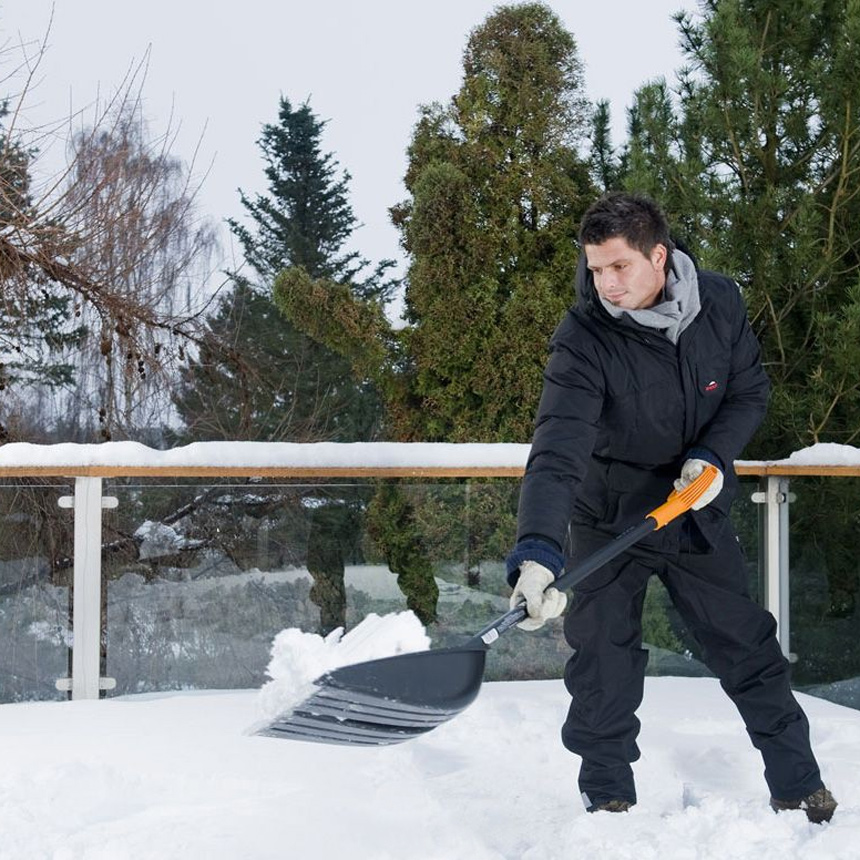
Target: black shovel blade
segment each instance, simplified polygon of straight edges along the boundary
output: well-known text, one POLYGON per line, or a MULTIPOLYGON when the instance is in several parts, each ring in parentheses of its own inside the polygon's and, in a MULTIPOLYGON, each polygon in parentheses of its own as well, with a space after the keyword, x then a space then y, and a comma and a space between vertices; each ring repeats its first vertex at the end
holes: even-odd
POLYGON ((372 746, 395 744, 415 738, 450 720, 474 701, 481 687, 487 647, 479 646, 443 649, 406 654, 345 666, 323 675, 314 682, 317 689, 308 699, 255 732, 259 735, 324 743, 372 746))

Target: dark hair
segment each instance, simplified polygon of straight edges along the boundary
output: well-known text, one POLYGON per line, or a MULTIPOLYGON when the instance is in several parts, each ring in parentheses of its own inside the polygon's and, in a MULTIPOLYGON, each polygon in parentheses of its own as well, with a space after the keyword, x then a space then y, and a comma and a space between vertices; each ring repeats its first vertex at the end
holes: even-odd
POLYGON ((632 247, 649 256, 656 244, 663 244, 668 252, 666 266, 668 270, 674 245, 671 240, 668 222, 660 206, 652 199, 644 195, 622 192, 610 192, 591 205, 582 218, 579 235, 580 245, 592 244, 599 245, 612 238, 621 237, 632 247))

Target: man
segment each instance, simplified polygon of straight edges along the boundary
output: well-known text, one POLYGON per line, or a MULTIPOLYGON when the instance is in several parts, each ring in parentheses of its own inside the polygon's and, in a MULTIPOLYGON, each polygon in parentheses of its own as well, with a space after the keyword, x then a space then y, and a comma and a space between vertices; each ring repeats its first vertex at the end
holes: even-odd
POLYGON ((830 820, 837 803, 822 781, 810 744, 808 721, 789 687, 789 668, 776 639, 774 618, 749 598, 743 556, 728 517, 737 482, 732 466, 765 415, 769 386, 737 283, 722 275, 697 269, 690 257, 673 246, 665 217, 655 202, 642 196, 614 192, 594 203, 583 218, 579 239, 584 252, 576 276, 578 302, 555 331, 519 506, 517 545, 507 561, 512 605, 526 601, 529 616, 520 626, 533 630, 564 610, 566 596, 550 586, 562 570, 566 553, 573 561, 594 551, 664 501, 671 490, 686 487, 710 462, 720 473, 693 510, 639 543, 577 585, 565 622, 565 636, 574 652, 566 667, 565 682, 573 700, 561 734, 564 745, 582 758, 578 784, 588 811, 627 811, 637 800, 631 763, 639 759, 637 710, 642 698, 647 652, 641 648, 641 615, 648 578, 658 575, 701 648, 705 661, 736 705, 763 760, 773 810, 804 809, 811 822, 830 820))

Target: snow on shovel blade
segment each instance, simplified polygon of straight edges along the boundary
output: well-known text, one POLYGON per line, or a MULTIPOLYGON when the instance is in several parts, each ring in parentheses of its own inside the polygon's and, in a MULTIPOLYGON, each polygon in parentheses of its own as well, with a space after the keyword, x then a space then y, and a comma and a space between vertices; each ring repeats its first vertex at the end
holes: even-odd
POLYGON ((306 700, 257 731, 258 735, 326 743, 375 746, 399 743, 419 736, 456 716, 476 698, 482 682, 486 653, 485 646, 471 642, 466 646, 405 654, 341 667, 322 676, 313 683, 319 688, 306 700))

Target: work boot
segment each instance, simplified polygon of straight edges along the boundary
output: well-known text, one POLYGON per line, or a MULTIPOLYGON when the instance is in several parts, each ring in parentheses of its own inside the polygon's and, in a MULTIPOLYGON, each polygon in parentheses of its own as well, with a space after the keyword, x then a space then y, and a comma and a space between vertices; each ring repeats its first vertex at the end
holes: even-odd
POLYGON ((613 799, 590 807, 587 811, 591 813, 602 811, 616 813, 629 811, 633 804, 632 802, 625 800, 613 799))
POLYGON ((790 810, 804 810, 808 819, 811 823, 819 823, 830 821, 838 804, 834 797, 825 786, 806 797, 798 800, 780 800, 772 797, 769 803, 775 812, 790 810))

